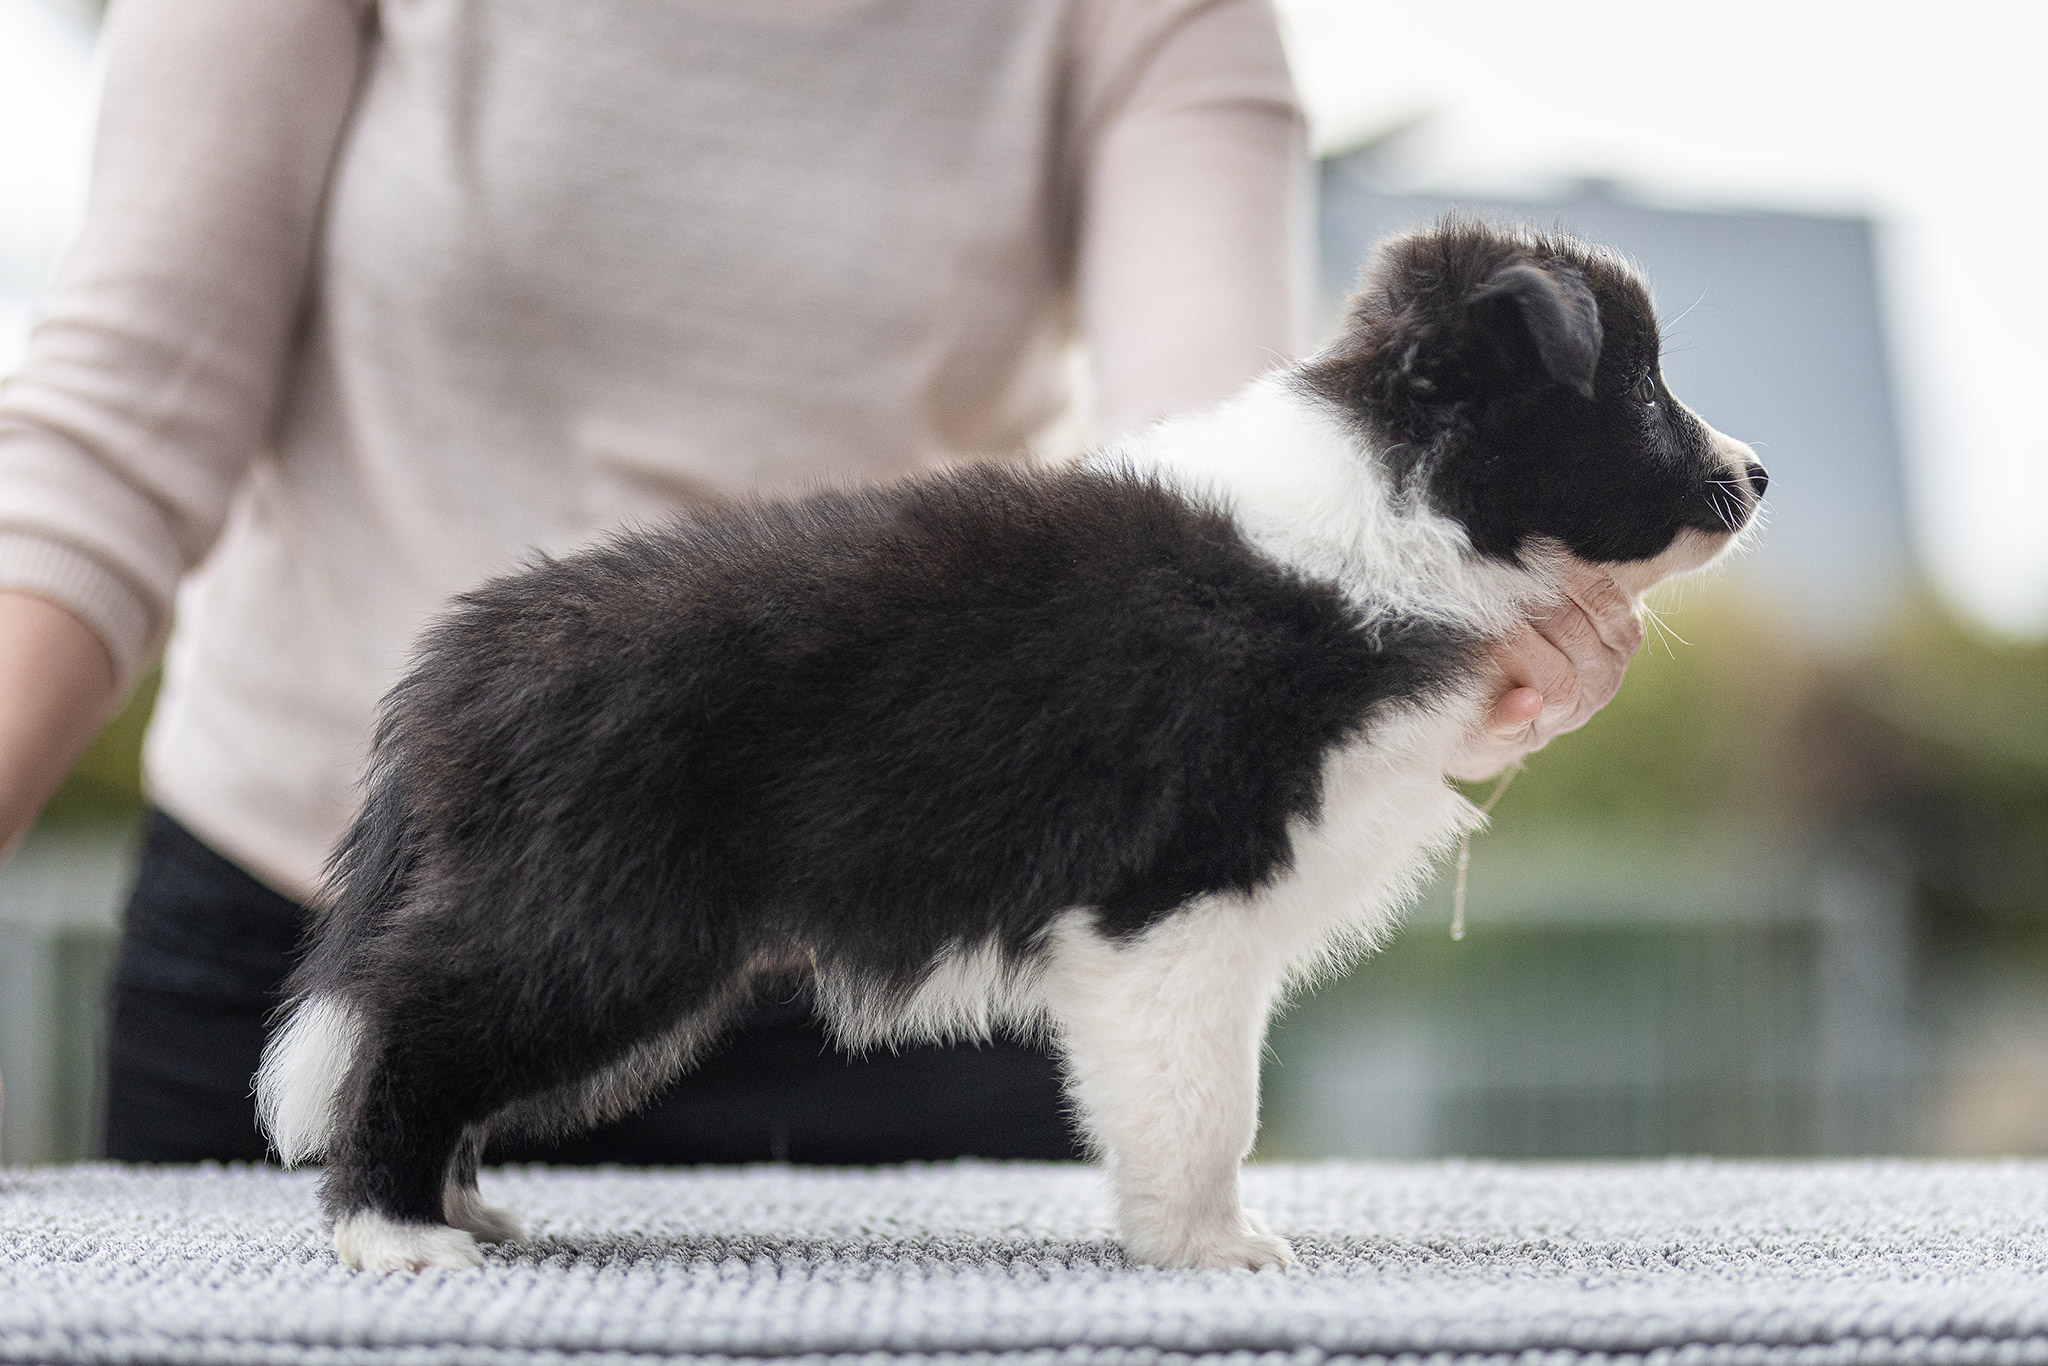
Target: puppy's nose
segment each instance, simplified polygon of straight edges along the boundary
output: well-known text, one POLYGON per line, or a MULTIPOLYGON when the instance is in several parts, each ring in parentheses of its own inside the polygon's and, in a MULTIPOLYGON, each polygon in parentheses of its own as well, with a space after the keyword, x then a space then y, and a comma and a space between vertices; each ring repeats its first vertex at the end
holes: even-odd
POLYGON ((1746 473, 1754 496, 1760 500, 1764 495, 1769 483, 1769 479, 1766 469, 1759 463, 1750 460, 1747 465, 1746 473))

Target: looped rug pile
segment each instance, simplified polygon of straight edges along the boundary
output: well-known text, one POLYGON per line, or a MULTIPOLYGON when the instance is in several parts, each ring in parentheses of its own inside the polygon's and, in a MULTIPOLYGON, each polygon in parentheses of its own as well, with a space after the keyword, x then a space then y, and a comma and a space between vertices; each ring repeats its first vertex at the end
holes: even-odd
POLYGON ((70 1167, 0 1173, 0 1362, 486 1363, 743 1362, 1118 1363, 1512 1362, 1534 1366, 1604 1363, 2048 1363, 2048 1163, 1673 1163, 1613 1165, 1269 1164, 1247 1169, 1248 1197, 1303 1255, 1292 1273, 1170 1273, 1127 1267, 1112 1241, 1100 1177, 1087 1167, 973 1163, 860 1171, 771 1167, 661 1171, 516 1169, 484 1174, 483 1193, 525 1217, 534 1241, 492 1251, 483 1270, 375 1277, 336 1263, 314 1213, 312 1175, 262 1169, 70 1167))

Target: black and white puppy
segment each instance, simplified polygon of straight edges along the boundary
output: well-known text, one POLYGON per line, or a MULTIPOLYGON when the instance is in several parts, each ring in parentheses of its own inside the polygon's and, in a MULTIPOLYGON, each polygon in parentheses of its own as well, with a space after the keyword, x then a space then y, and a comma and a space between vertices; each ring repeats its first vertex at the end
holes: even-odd
POLYGON ((1565 556, 1607 566, 1628 593, 1716 558, 1750 521, 1765 481, 1748 448, 1706 426, 1664 387, 1653 307, 1639 277, 1614 255, 1566 238, 1455 221, 1384 244, 1364 277, 1340 341, 1303 365, 1266 376, 1217 410, 1169 422, 1070 468, 981 468, 697 517, 538 566, 471 592, 425 635, 414 669, 386 700, 363 810, 335 856, 331 893, 258 1078, 265 1125, 287 1163, 326 1156, 323 1198, 342 1260, 372 1270, 478 1264, 476 1240, 520 1237, 515 1221, 477 1198, 477 1155, 490 1134, 573 1131, 627 1111, 691 1066, 756 994, 803 983, 847 1046, 1040 1030, 1058 1046, 1078 1122, 1107 1167, 1125 1248, 1136 1261, 1177 1268, 1286 1265, 1290 1248, 1240 1205, 1239 1166, 1254 1142, 1264 1026, 1287 988, 1383 935, 1436 856, 1478 819, 1446 781, 1499 687, 1483 644, 1556 599, 1565 556))

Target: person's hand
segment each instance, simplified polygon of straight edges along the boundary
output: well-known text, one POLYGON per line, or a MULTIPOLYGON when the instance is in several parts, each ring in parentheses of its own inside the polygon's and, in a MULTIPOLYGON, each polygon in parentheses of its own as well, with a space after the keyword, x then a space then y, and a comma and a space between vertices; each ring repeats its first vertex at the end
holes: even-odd
POLYGON ((1559 735, 1580 727, 1617 693, 1629 661, 1643 641, 1642 626, 1633 606, 1607 573, 1573 558, 1567 561, 1561 582, 1568 599, 1554 608, 1541 609, 1508 636, 1489 645, 1501 689, 1482 728, 1474 732, 1449 774, 1466 781, 1491 776, 1559 735))

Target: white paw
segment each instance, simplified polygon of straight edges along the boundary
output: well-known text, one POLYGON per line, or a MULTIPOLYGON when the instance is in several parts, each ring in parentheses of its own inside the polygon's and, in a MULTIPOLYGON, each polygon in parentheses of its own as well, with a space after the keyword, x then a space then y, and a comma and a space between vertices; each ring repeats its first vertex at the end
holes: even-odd
POLYGON ((482 1266, 483 1257, 470 1233, 443 1225, 399 1223, 373 1211, 363 1211, 336 1222, 333 1247, 344 1264, 363 1270, 384 1272, 436 1268, 464 1269, 482 1266))
POLYGON ((1266 1230, 1255 1216, 1245 1215, 1223 1227, 1126 1234, 1126 1250, 1133 1260, 1156 1267, 1185 1269, 1245 1269, 1288 1268, 1298 1263, 1288 1242, 1266 1230))
POLYGON ((444 1212, 448 1223, 459 1229, 466 1230, 481 1241, 495 1243, 524 1241, 527 1235, 519 1219, 510 1210, 484 1202, 475 1188, 449 1183, 444 1198, 444 1212))

